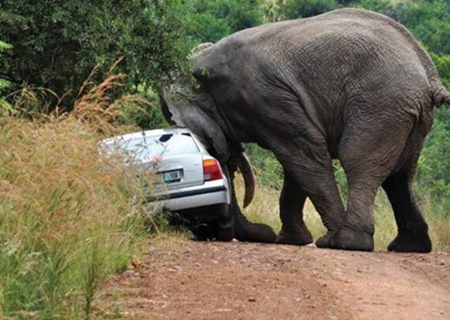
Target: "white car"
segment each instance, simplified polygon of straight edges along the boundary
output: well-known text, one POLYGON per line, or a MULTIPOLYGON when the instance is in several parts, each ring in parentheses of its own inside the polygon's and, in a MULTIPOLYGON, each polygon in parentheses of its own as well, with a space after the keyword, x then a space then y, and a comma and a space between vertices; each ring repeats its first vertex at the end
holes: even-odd
POLYGON ((112 152, 124 152, 127 164, 134 166, 140 170, 148 170, 157 175, 158 179, 156 184, 149 188, 148 206, 154 211, 165 209, 178 213, 180 217, 195 223, 202 222, 209 223, 209 227, 214 225, 213 238, 227 242, 233 238, 233 222, 230 212, 230 187, 218 161, 208 153, 206 149, 199 139, 187 129, 181 128, 173 129, 161 129, 132 133, 106 139, 101 142, 102 148, 112 152))

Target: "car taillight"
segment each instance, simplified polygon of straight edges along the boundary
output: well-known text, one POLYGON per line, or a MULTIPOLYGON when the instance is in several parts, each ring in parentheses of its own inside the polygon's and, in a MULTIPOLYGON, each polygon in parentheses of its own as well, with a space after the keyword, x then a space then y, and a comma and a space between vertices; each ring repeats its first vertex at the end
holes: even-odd
POLYGON ((220 179, 222 178, 222 173, 218 161, 214 159, 206 159, 208 160, 203 160, 203 167, 204 181, 208 181, 220 179))

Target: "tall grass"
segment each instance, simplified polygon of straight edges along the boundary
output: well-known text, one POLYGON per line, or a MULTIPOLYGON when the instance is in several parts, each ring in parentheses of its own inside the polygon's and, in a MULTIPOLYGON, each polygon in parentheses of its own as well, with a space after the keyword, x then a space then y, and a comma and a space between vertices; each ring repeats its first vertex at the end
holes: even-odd
POLYGON ((109 90, 120 83, 120 76, 111 76, 98 86, 87 81, 71 114, 21 118, 0 118, 0 318, 71 319, 89 319, 95 294, 105 278, 114 273, 127 267, 144 237, 146 220, 139 199, 142 189, 136 173, 124 167, 120 160, 99 157, 98 142, 107 135, 130 129, 114 125, 111 119, 119 116, 118 109, 125 103, 137 103, 139 98, 125 97, 115 100, 108 97, 109 90))
MULTIPOLYGON (((259 184, 256 191, 255 198, 252 203, 245 211, 246 216, 252 221, 269 224, 277 233, 281 227, 281 222, 279 218, 279 191, 269 187, 259 184)), ((380 190, 377 195, 374 209, 375 231, 374 237, 376 250, 386 250, 388 245, 395 237, 397 233, 397 229, 392 209, 385 193, 380 190)), ((439 208, 433 205, 430 200, 425 199, 421 204, 424 213, 429 226, 430 235, 432 239, 434 252, 450 252, 450 220, 443 214, 443 208, 439 208)), ((319 216, 311 202, 307 199, 304 209, 304 219, 315 240, 326 233, 326 229, 323 225, 319 216)), ((244 187, 241 179, 238 177, 236 190, 239 201, 242 201, 242 196, 244 193, 244 187)))

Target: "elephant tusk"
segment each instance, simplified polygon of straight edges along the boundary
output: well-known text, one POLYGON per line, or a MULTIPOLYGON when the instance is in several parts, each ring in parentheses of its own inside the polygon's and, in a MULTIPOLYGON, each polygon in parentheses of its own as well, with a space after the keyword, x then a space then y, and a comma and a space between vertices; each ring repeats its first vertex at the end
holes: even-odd
POLYGON ((243 203, 243 207, 246 208, 252 201, 254 197, 255 191, 255 178, 252 166, 248 158, 244 153, 239 153, 238 160, 237 164, 239 169, 243 176, 245 187, 245 194, 243 203))

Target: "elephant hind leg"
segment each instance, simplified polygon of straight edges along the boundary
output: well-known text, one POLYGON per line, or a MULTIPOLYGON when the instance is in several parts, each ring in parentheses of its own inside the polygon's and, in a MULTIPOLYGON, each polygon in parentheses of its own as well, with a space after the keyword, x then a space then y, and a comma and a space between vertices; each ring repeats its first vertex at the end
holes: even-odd
POLYGON ((413 125, 409 120, 395 123, 396 116, 383 122, 371 123, 361 122, 360 118, 349 124, 343 134, 339 148, 339 158, 346 174, 349 188, 346 220, 341 230, 330 239, 326 239, 328 247, 352 250, 369 251, 373 250, 374 246, 373 236, 374 230, 373 210, 376 193, 381 185, 395 168, 404 149, 413 125))
POLYGON ((291 175, 284 171, 284 182, 280 200, 280 216, 282 223, 282 228, 277 238, 277 243, 282 244, 305 245, 313 242, 313 237, 303 221, 303 208, 307 195, 295 182, 291 175))
POLYGON ((431 241, 428 234, 428 226, 424 219, 415 199, 412 188, 412 180, 407 172, 399 171, 399 172, 387 178, 384 182, 383 187, 387 194, 392 206, 398 228, 398 234, 394 240, 388 246, 388 251, 405 252, 418 252, 427 253, 431 251, 432 247, 431 241))
POLYGON ((373 241, 374 227, 373 218, 372 214, 375 197, 379 184, 367 176, 354 180, 349 179, 349 187, 347 211, 347 215, 340 230, 336 233, 331 235, 327 235, 319 239, 315 244, 319 247, 325 247, 334 249, 338 249, 362 251, 372 251, 374 248, 374 239, 373 241))
POLYGON ((384 181, 382 185, 391 203, 398 228, 398 234, 388 247, 388 251, 407 252, 429 252, 433 249, 428 233, 428 226, 416 201, 412 187, 414 175, 420 153, 423 143, 423 135, 415 130, 410 136, 400 160, 400 168, 393 173, 384 181))

